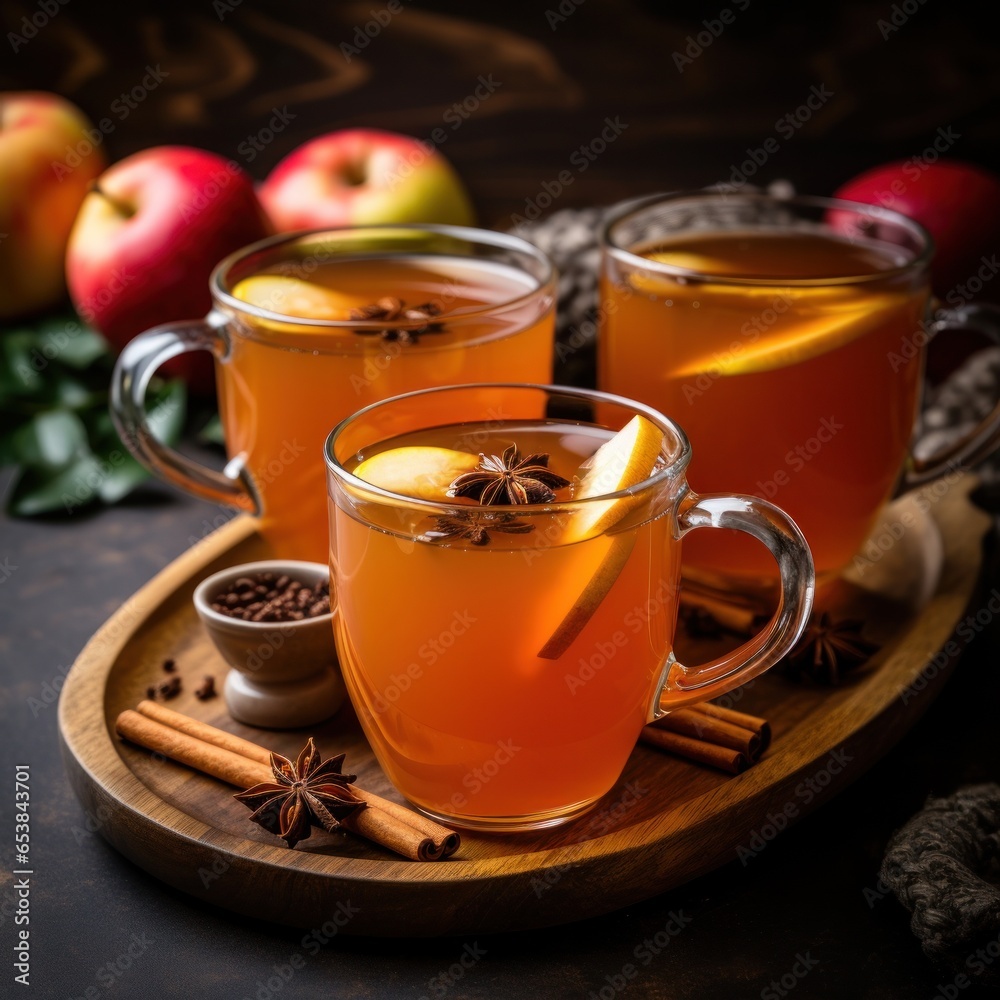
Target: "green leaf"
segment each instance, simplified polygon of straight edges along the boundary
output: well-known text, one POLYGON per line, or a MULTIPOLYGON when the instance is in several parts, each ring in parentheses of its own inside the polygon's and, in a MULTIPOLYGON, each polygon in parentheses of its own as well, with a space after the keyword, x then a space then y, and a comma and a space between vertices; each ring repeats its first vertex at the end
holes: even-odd
POLYGON ((14 438, 15 431, 8 431, 5 429, 0 435, 0 467, 18 464, 18 460, 14 438))
POLYGON ((50 470, 38 467, 25 466, 15 483, 9 497, 7 506, 10 513, 17 516, 29 516, 54 512, 71 513, 95 500, 104 477, 102 466, 95 456, 88 454, 53 474, 50 470))
MULTIPOLYGON (((179 439, 184 423, 186 396, 186 386, 181 380, 174 380, 151 393, 149 399, 151 405, 147 411, 147 422, 155 437, 164 444, 174 444, 179 439)), ((114 503, 121 499, 140 483, 150 477, 148 471, 135 460, 116 437, 117 445, 105 457, 105 476, 99 488, 100 497, 106 503, 114 503)))
POLYGON ((100 404, 103 400, 103 394, 92 389, 78 378, 53 370, 49 381, 50 395, 55 404, 70 409, 82 409, 100 404))
MULTIPOLYGON (((70 314, 57 314, 30 324, 19 324, 0 331, 0 464, 20 464, 20 470, 6 501, 9 512, 21 516, 58 512, 70 513, 99 499, 109 503, 119 500, 149 476, 120 441, 108 411, 108 388, 115 356, 102 337, 70 314)), ((148 422, 156 438, 173 445, 181 435, 185 419, 186 391, 183 381, 164 382, 154 379, 148 393, 148 422)))
POLYGON ((198 434, 198 440, 203 443, 210 444, 225 445, 225 438, 220 416, 216 414, 211 417, 198 434))
POLYGON ((98 490, 101 500, 108 504, 116 503, 127 495, 138 485, 150 477, 149 472, 143 467, 125 450, 114 452, 105 467, 105 472, 98 490))
POLYGON ((101 450, 102 444, 109 442, 108 447, 116 446, 119 440, 109 409, 104 406, 87 408, 79 414, 87 427, 88 435, 96 450, 101 450))
POLYGON ((90 453, 86 428, 82 420, 74 413, 62 410, 49 410, 37 414, 17 429, 11 436, 11 445, 16 460, 26 465, 49 469, 61 469, 77 459, 90 453))
POLYGON ((186 409, 187 392, 185 383, 179 379, 175 379, 153 390, 148 396, 147 421, 150 428, 158 440, 167 444, 174 444, 179 438, 183 428, 186 409))
POLYGON ((33 352, 37 351, 34 334, 30 329, 20 328, 3 333, 0 337, 0 400, 12 397, 27 396, 40 391, 44 387, 44 382, 39 372, 40 362, 33 352))
POLYGON ((74 317, 70 315, 43 320, 38 324, 37 347, 42 357, 48 360, 80 370, 86 369, 99 359, 104 358, 110 359, 108 344, 100 334, 83 324, 74 317))

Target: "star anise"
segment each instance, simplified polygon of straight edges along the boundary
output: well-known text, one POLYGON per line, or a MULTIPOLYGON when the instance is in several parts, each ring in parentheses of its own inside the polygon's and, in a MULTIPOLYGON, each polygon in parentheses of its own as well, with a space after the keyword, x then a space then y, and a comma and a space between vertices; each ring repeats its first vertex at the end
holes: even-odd
POLYGON ((270 761, 275 781, 260 783, 233 796, 254 811, 249 818, 270 832, 285 839, 290 848, 311 835, 311 824, 315 823, 330 832, 337 828, 338 822, 366 804, 349 787, 357 776, 341 774, 345 754, 340 754, 321 762, 320 754, 311 737, 295 762, 273 752, 270 761))
POLYGON ((399 298, 392 296, 385 296, 368 305, 351 310, 349 319, 360 321, 383 320, 390 322, 401 319, 411 322, 421 322, 421 326, 410 329, 391 327, 383 329, 357 329, 353 332, 359 335, 368 336, 378 335, 386 342, 416 343, 421 335, 441 332, 443 328, 442 324, 430 321, 441 314, 441 310, 434 302, 428 302, 417 306, 409 307, 399 298))
POLYGON ((823 612, 818 620, 814 617, 799 643, 783 664, 785 674, 797 679, 803 676, 825 684, 837 684, 843 675, 863 664, 880 649, 877 645, 863 638, 860 634, 864 624, 861 620, 851 619, 833 620, 828 612, 823 612))
POLYGON ((546 503, 556 498, 553 489, 568 486, 570 482, 548 469, 549 454, 532 454, 522 458, 517 446, 512 444, 505 449, 502 456, 480 454, 480 462, 476 469, 455 479, 448 490, 448 496, 472 498, 484 505, 508 505, 546 503))
POLYGON ((490 531, 514 534, 525 534, 535 529, 533 525, 516 519, 514 515, 484 513, 477 511, 462 512, 451 516, 434 516, 435 527, 423 534, 425 538, 436 540, 456 538, 468 539, 473 545, 482 546, 490 543, 490 531))

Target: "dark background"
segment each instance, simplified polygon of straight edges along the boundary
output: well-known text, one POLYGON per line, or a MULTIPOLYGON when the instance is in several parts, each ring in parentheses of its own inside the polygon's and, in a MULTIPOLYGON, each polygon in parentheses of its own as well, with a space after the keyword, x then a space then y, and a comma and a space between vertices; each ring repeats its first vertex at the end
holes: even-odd
MULTIPOLYGON (((0 39, 0 89, 52 89, 70 97, 96 121, 154 65, 169 74, 105 139, 111 160, 151 145, 186 142, 232 156, 258 178, 295 146, 332 128, 367 124, 427 137, 489 73, 501 84, 441 147, 470 185, 483 224, 505 229, 612 117, 628 125, 620 137, 555 199, 550 209, 606 203, 644 192, 722 182, 771 135, 781 144, 752 180, 790 179, 798 189, 823 195, 866 166, 921 154, 945 128, 958 133, 951 155, 999 169, 1000 43, 978 8, 939 0, 823 5, 803 19, 799 7, 721 2, 674 5, 618 0, 528 4, 410 3, 349 62, 341 49, 384 3, 218 2, 102 6, 70 0, 18 51, 0 39), (673 56, 726 6, 737 12, 734 22, 680 73, 673 56), (296 118, 249 162, 239 147, 285 107, 296 118), (803 103, 815 86, 834 95, 787 139, 776 124, 803 103)), ((150 484, 119 507, 60 518, 0 522, 0 655, 4 679, 0 716, 5 776, 15 761, 31 763, 34 812, 33 995, 47 998, 100 997, 586 997, 605 988, 643 939, 663 928, 672 910, 683 910, 693 922, 620 996, 718 998, 781 996, 767 991, 806 951, 820 963, 793 989, 796 997, 933 998, 955 975, 926 961, 908 928, 908 916, 892 897, 877 898, 877 870, 888 836, 932 794, 999 776, 997 630, 993 625, 966 649, 955 677, 919 726, 855 786, 755 857, 624 912, 546 932, 425 942, 336 939, 278 991, 259 989, 300 947, 302 934, 233 917, 175 893, 123 860, 93 833, 67 785, 58 755, 55 706, 44 701, 91 633, 136 589, 211 527, 218 510, 150 484), (446 989, 439 977, 475 942, 487 955, 446 989), (148 943, 120 977, 100 973, 128 951, 135 934, 148 943)), ((33 3, 0 0, 0 24, 5 36, 39 8, 33 3)), ((0 872, 0 924, 7 957, 12 880, 0 872)), ((0 790, 0 829, 10 830, 8 795, 0 790)), ((991 557, 983 593, 998 582, 991 557)), ((992 994, 969 987, 962 997, 992 994)))
MULTIPOLYGON (((600 134, 606 116, 628 123, 625 133, 568 188, 555 207, 598 204, 666 188, 700 187, 724 179, 771 135, 782 147, 759 171, 763 181, 786 176, 802 191, 825 195, 860 170, 885 160, 918 155, 948 126, 961 134, 949 154, 996 168, 1000 165, 997 113, 1000 77, 996 32, 977 6, 940 0, 826 4, 803 16, 801 5, 711 1, 674 4, 626 0, 540 0, 535 4, 399 3, 403 11, 361 49, 355 32, 386 6, 383 0, 336 3, 185 0, 156 4, 82 4, 69 0, 56 16, 17 52, 0 48, 0 83, 5 89, 48 88, 69 96, 95 120, 111 115, 117 128, 106 140, 111 159, 162 143, 188 143, 233 156, 259 178, 302 141, 334 128, 365 125, 406 132, 424 138, 444 123, 450 137, 441 147, 469 184, 485 225, 500 227, 568 163, 571 152, 600 134), (680 73, 672 56, 728 6, 734 22, 680 73), (140 83, 148 63, 170 74, 123 122, 108 110, 114 100, 140 83), (297 118, 249 163, 238 150, 240 143, 267 125, 274 108, 286 107, 297 118), (805 101, 813 86, 825 86, 834 96, 787 141, 774 124, 805 101), (491 74, 502 85, 456 130, 443 118, 450 107, 473 92, 479 76, 491 74), (884 38, 895 8, 917 10, 884 38)), ((0 14, 5 35, 35 5, 4 0, 0 14)))

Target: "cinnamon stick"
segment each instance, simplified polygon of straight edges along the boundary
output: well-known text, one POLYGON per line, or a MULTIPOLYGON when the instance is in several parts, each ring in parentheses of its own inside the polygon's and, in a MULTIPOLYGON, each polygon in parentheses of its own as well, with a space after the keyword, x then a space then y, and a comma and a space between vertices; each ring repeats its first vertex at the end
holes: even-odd
MULTIPOLYGON (((182 732, 213 745, 266 765, 270 777, 270 750, 150 700, 139 702, 138 712, 182 732)), ((433 851, 442 852, 445 857, 450 856, 459 847, 460 838, 457 833, 418 812, 353 785, 352 790, 370 806, 378 808, 397 820, 419 831, 434 841, 433 851)))
MULTIPOLYGON (((417 861, 432 861, 444 859, 456 850, 460 841, 458 834, 448 829, 446 836, 436 841, 406 821, 402 821, 384 806, 388 801, 372 795, 380 804, 375 805, 369 801, 367 805, 341 820, 340 824, 346 829, 408 858, 417 861)), ((352 785, 352 789, 362 797, 360 789, 352 785)), ((409 811, 400 805, 399 810, 409 811)))
POLYGON ((759 612, 754 607, 742 606, 731 600, 723 600, 697 590, 686 590, 681 597, 681 604, 688 608, 693 608, 709 614, 724 629, 736 635, 747 636, 752 635, 756 628, 756 622, 759 612))
MULTIPOLYGON (((140 703, 140 711, 125 710, 116 720, 116 729, 124 738, 242 789, 261 782, 274 780, 269 763, 271 753, 264 748, 150 701, 140 703)), ((457 833, 399 805, 355 786, 350 786, 367 804, 340 823, 345 828, 413 860, 427 861, 447 858, 459 848, 460 838, 457 833)))
MULTIPOLYGON (((141 714, 212 745, 228 750, 267 766, 268 777, 261 780, 271 780, 271 750, 232 734, 152 701, 140 701, 137 709, 141 714)), ((458 834, 428 817, 354 785, 353 792, 370 806, 385 812, 398 823, 402 823, 421 833, 433 843, 422 846, 420 860, 434 860, 454 854, 462 840, 458 834)), ((370 836, 360 828, 356 832, 396 851, 397 847, 386 843, 386 837, 398 845, 402 843, 378 816, 379 826, 375 828, 372 816, 360 822, 362 828, 382 831, 381 836, 370 836)), ((357 821, 365 810, 360 810, 341 824, 351 830, 351 820, 357 821)))
POLYGON ((743 772, 750 765, 747 757, 741 751, 711 743, 651 725, 646 725, 641 732, 640 740, 649 745, 672 752, 696 762, 708 765, 735 775, 743 772))
POLYGON ((738 751, 751 763, 759 758, 761 740, 755 732, 738 726, 712 715, 687 709, 677 709, 651 724, 655 728, 669 731, 722 747, 738 751))
POLYGON ((703 702, 690 706, 690 710, 704 714, 756 733, 760 741, 759 753, 763 754, 769 746, 771 741, 771 728, 768 720, 746 713, 729 709, 711 702, 703 702))
POLYGON ((116 730, 124 738, 202 772, 243 789, 261 782, 274 780, 270 767, 220 747, 205 742, 132 710, 124 710, 116 719, 116 730))
POLYGON ((420 831, 433 840, 446 857, 454 853, 460 843, 460 837, 458 833, 442 825, 422 814, 390 800, 383 798, 371 792, 353 785, 353 791, 370 806, 375 806, 388 814, 420 831))
POLYGON ((176 711, 151 700, 142 700, 135 709, 141 714, 173 729, 215 746, 232 752, 267 766, 270 776, 270 751, 258 745, 176 711))

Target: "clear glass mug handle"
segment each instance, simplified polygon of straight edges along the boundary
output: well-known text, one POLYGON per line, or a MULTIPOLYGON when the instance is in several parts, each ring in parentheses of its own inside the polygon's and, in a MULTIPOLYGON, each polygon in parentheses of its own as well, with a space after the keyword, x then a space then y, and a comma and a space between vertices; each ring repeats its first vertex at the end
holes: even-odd
POLYGON ((745 496, 704 495, 688 493, 682 501, 678 518, 681 538, 692 530, 703 528, 730 528, 747 532, 763 543, 775 558, 780 571, 780 599, 775 615, 762 631, 732 652, 715 660, 694 666, 683 665, 670 654, 651 708, 650 721, 685 705, 711 699, 758 676, 776 663, 793 648, 808 623, 814 599, 815 575, 812 555, 800 530, 783 511, 764 500, 745 496))
POLYGON ((140 463, 161 479, 199 498, 259 514, 260 506, 253 486, 245 471, 231 463, 224 472, 200 464, 167 447, 157 440, 148 426, 144 403, 146 391, 153 374, 166 361, 188 351, 203 350, 216 354, 223 342, 221 334, 228 319, 221 313, 212 310, 205 319, 164 324, 146 331, 132 340, 119 355, 111 381, 110 402, 111 415, 122 440, 140 463))
MULTIPOLYGON (((1000 446, 1000 399, 992 411, 974 428, 957 442, 928 458, 922 459, 911 456, 901 484, 903 490, 919 486, 935 479, 947 472, 972 466, 986 458, 1000 446)), ((953 327, 974 330, 1000 345, 1000 308, 987 304, 977 303, 950 309, 939 310, 930 329, 930 338, 936 337, 943 330, 953 327)))

